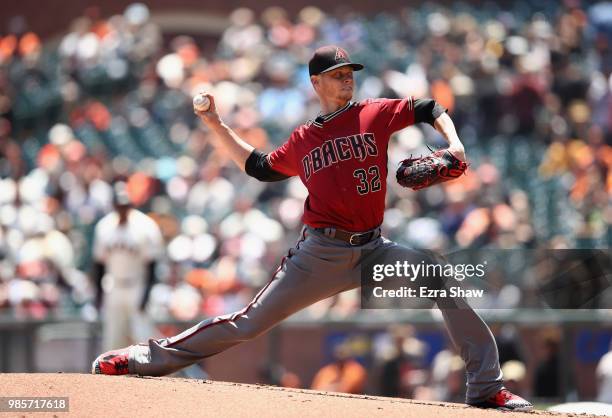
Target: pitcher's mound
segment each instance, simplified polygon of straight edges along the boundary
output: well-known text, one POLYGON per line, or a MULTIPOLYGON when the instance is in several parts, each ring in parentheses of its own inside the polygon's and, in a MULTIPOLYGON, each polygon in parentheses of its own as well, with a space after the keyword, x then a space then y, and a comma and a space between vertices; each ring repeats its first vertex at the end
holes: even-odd
MULTIPOLYGON (((17 396, 69 397, 69 412, 38 413, 34 416, 58 416, 127 418, 142 417, 185 418, 208 417, 283 417, 400 417, 404 418, 449 417, 489 417, 506 418, 542 415, 563 417, 570 415, 548 413, 540 411, 529 413, 513 413, 476 409, 460 404, 425 402, 391 398, 289 389, 269 386, 170 378, 144 378, 120 376, 98 376, 82 374, 4 374, 0 375, 0 396, 7 397, 17 396)), ((14 413, 10 416, 32 416, 32 412, 14 413)), ((0 417, 9 415, 1 412, 0 417)))

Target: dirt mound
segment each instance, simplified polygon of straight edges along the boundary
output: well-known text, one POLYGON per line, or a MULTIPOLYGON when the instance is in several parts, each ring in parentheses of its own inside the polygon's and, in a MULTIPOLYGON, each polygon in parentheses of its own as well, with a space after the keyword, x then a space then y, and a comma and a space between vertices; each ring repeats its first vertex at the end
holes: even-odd
MULTIPOLYGON (((334 416, 359 417, 471 417, 501 417, 500 412, 475 409, 461 404, 424 402, 401 399, 288 389, 270 386, 171 378, 149 378, 97 376, 82 374, 4 374, 0 375, 0 396, 69 397, 69 412, 41 413, 0 413, 0 416, 57 416, 130 418, 143 416, 152 417, 252 417, 311 417, 334 416)), ((527 413, 504 413, 503 418, 528 417, 527 413)), ((529 414, 562 417, 575 415, 555 414, 539 411, 529 414)))

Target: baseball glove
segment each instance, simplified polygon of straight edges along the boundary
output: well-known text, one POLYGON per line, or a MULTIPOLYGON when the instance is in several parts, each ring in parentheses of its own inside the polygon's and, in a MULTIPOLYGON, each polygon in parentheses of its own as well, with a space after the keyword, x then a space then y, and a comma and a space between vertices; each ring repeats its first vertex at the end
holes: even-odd
POLYGON ((396 173, 396 178, 399 184, 414 190, 419 190, 437 184, 458 178, 467 170, 468 164, 458 159, 446 149, 440 149, 424 157, 416 158, 409 158, 402 161, 396 173))

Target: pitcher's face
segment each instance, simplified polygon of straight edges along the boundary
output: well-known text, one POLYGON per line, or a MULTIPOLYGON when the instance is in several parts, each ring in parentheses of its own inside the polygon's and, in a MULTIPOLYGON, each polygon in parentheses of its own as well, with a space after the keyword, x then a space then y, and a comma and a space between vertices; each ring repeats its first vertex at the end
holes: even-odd
POLYGON ((349 66, 344 66, 336 69, 313 76, 312 75, 312 80, 315 90, 320 97, 327 100, 331 100, 341 102, 347 102, 351 100, 353 96, 354 86, 353 69, 349 66))

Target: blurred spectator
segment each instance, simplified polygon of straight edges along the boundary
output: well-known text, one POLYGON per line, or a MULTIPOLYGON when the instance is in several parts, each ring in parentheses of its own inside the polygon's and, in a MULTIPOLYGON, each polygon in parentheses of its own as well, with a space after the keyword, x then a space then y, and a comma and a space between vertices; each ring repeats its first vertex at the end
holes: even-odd
POLYGON ((333 353, 334 361, 320 369, 316 374, 311 385, 311 389, 317 390, 358 394, 363 393, 367 379, 367 371, 358 361, 352 358, 351 347, 347 342, 336 345, 333 353))
POLYGON ((259 377, 263 383, 288 388, 301 388, 301 382, 298 376, 294 373, 287 370, 286 368, 279 364, 263 364, 259 370, 259 377))
POLYGON ((450 350, 441 350, 434 358, 431 367, 431 374, 430 379, 427 385, 419 387, 415 392, 415 399, 433 400, 462 403, 465 399, 465 364, 459 355, 450 350))
POLYGON ((503 325, 496 335, 496 342, 498 347, 500 364, 503 364, 509 361, 515 360, 523 363, 524 359, 523 348, 520 344, 520 340, 517 328, 513 325, 503 325))
POLYGON ((390 333, 393 344, 389 359, 383 364, 380 380, 381 393, 383 396, 413 398, 415 388, 424 382, 423 376, 424 370, 423 360, 425 353, 425 344, 415 337, 413 327, 409 325, 397 325, 390 328, 390 333))
POLYGON ((523 362, 516 360, 511 360, 501 364, 501 367, 504 378, 504 384, 507 389, 514 393, 526 396, 527 387, 526 376, 526 367, 523 362))
POLYGON ((612 343, 611 343, 609 352, 602 357, 597 365, 596 374, 598 381, 598 394, 597 401, 612 404, 612 343))
POLYGON ((541 340, 539 345, 540 357, 534 374, 533 391, 533 396, 544 398, 557 398, 561 395, 560 390, 560 383, 561 381, 559 373, 560 367, 559 336, 553 335, 544 335, 541 340))

